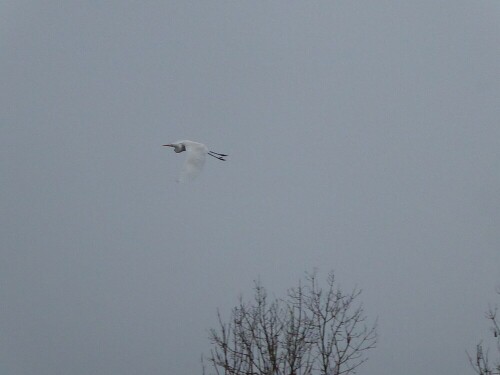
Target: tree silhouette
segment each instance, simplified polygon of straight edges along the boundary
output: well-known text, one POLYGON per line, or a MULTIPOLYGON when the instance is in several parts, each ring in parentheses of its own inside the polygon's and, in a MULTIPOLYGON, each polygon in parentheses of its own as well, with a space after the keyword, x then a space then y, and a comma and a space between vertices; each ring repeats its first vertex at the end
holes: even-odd
MULTIPOLYGON (((467 353, 470 363, 477 374, 482 375, 500 375, 500 321, 497 314, 498 312, 498 306, 494 307, 490 306, 488 311, 485 315, 488 320, 490 321, 492 334, 496 344, 496 349, 498 356, 498 358, 495 364, 491 365, 489 359, 489 350, 484 348, 483 342, 477 343, 475 355, 473 356, 467 353)), ((497 290, 497 294, 500 294, 500 286, 497 290)))
MULTIPOLYGON (((377 339, 376 323, 367 326, 363 305, 357 301, 362 291, 356 288, 349 293, 344 293, 336 286, 333 272, 329 272, 325 289, 319 286, 315 272, 307 276, 305 285, 299 282, 298 286, 289 290, 285 298, 270 300, 266 290, 259 282, 255 283, 253 300, 247 303, 241 297, 237 306, 233 308, 228 322, 224 322, 218 311, 218 328, 211 329, 209 335, 212 347, 207 361, 216 375, 329 375, 352 374, 356 368, 367 360, 367 351, 375 347, 377 339)), ((205 362, 202 373, 206 373, 205 362)))

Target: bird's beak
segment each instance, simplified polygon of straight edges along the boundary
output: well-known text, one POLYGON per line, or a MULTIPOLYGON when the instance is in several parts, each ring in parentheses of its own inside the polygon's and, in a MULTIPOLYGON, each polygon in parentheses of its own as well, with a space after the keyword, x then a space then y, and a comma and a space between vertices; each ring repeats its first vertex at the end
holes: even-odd
POLYGON ((170 144, 165 144, 167 145, 163 145, 161 146, 175 147, 174 145, 170 144))

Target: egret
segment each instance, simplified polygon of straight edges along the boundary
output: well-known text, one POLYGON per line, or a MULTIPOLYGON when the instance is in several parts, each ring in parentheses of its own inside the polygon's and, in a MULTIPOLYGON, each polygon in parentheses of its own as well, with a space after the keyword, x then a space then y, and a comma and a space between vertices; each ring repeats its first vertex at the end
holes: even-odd
POLYGON ((225 161, 228 155, 214 152, 209 150, 204 144, 187 140, 182 141, 178 141, 174 143, 162 145, 169 147, 173 147, 176 153, 187 151, 187 157, 185 161, 179 177, 177 181, 182 183, 183 182, 194 179, 201 171, 204 165, 207 154, 219 160, 225 161))

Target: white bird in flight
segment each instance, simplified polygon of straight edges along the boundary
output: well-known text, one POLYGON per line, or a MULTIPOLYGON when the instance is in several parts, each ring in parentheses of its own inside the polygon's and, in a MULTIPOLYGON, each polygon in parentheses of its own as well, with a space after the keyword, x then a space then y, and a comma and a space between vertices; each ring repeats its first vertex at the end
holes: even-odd
POLYGON ((204 144, 187 140, 174 142, 176 143, 162 145, 169 147, 173 147, 176 153, 187 151, 187 157, 177 181, 182 183, 195 178, 201 171, 204 165, 207 154, 219 160, 225 161, 228 155, 214 152, 209 150, 204 144))

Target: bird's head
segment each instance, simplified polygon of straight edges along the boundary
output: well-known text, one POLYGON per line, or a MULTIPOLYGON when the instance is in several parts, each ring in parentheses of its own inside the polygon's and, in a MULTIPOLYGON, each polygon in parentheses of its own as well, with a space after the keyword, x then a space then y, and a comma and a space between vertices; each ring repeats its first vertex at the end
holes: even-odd
POLYGON ((178 153, 185 151, 186 151, 186 148, 184 144, 182 143, 174 143, 170 144, 166 144, 162 146, 173 147, 175 152, 178 153))

